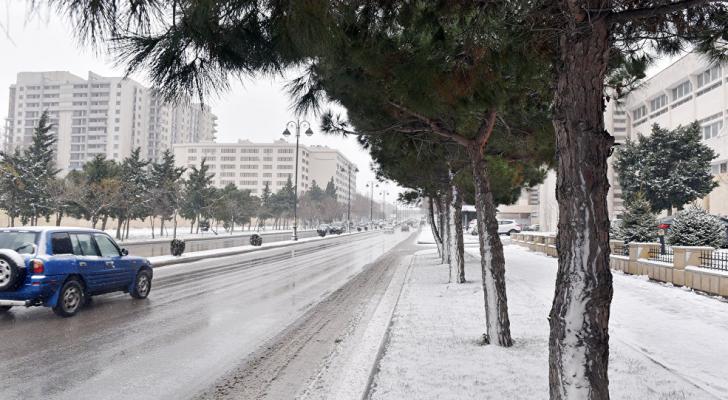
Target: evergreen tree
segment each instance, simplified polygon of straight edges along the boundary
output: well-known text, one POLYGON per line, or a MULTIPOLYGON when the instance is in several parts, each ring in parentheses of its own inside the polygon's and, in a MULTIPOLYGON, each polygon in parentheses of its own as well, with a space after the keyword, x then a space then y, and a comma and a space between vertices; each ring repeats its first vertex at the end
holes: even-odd
POLYGON ((160 236, 164 234, 164 225, 165 221, 172 219, 179 207, 180 201, 181 184, 180 179, 185 170, 185 168, 175 166, 175 161, 173 153, 169 150, 165 150, 159 163, 153 163, 151 166, 151 181, 154 186, 151 190, 151 202, 152 216, 158 216, 160 219, 160 236))
POLYGON ((633 197, 641 191, 656 213, 666 209, 670 215, 673 207, 680 209, 686 204, 709 194, 717 185, 710 172, 711 161, 717 157, 714 151, 701 142, 701 127, 697 121, 687 126, 681 126, 673 130, 664 129, 655 124, 652 128, 652 134, 646 137, 640 136, 637 142, 629 141, 622 148, 618 149, 614 165, 619 177, 625 199, 633 197))
POLYGON ((22 199, 24 210, 21 215, 24 221, 29 221, 31 225, 37 225, 39 216, 48 217, 53 213, 52 206, 51 191, 54 180, 60 170, 55 168, 55 147, 57 139, 51 132, 52 126, 48 120, 48 114, 45 110, 41 115, 37 125, 34 130, 30 146, 26 148, 23 154, 24 161, 27 166, 25 173, 25 192, 22 199))
POLYGON ((25 187, 26 183, 23 177, 25 173, 25 165, 23 157, 20 151, 17 149, 11 153, 0 153, 0 206, 7 214, 10 220, 10 226, 15 226, 16 220, 20 217, 24 207, 22 200, 25 193, 25 187))
POLYGON ((112 160, 107 160, 104 155, 98 155, 90 161, 84 164, 81 171, 73 171, 67 175, 69 195, 69 208, 71 215, 91 221, 93 227, 96 228, 99 221, 103 222, 100 229, 105 229, 108 218, 113 215, 115 207, 119 204, 120 198, 124 196, 121 182, 119 178, 119 165, 112 160))
POLYGON ((120 166, 119 179, 122 189, 123 195, 117 205, 115 215, 117 219, 117 226, 116 235, 117 239, 122 239, 122 227, 124 224, 128 225, 132 219, 143 219, 150 215, 150 201, 149 196, 151 183, 148 168, 149 162, 141 158, 141 148, 135 148, 130 155, 123 160, 120 166))
POLYGON ((327 184, 325 190, 325 194, 331 198, 336 199, 337 199, 337 191, 333 175, 331 179, 327 184))
POLYGON ((638 192, 632 199, 626 202, 626 210, 622 217, 621 223, 617 231, 617 237, 624 240, 639 242, 654 242, 657 237, 657 221, 649 203, 642 192, 638 192))
POLYGON ((203 158, 198 169, 194 166, 190 168, 190 172, 187 178, 184 182, 184 191, 180 214, 184 217, 191 220, 190 232, 192 232, 196 221, 199 229, 199 221, 206 216, 213 201, 213 189, 212 184, 215 174, 209 172, 210 167, 206 163, 206 159, 203 158))
POLYGON ((258 209, 257 221, 259 229, 264 228, 267 220, 272 217, 272 195, 269 184, 266 180, 263 188, 260 199, 260 205, 258 209))
POLYGON ((725 246, 726 242, 726 228, 718 218, 709 214, 706 210, 696 206, 691 206, 685 210, 678 212, 675 216, 668 235, 667 240, 669 244, 684 246, 709 246, 717 248, 725 246))

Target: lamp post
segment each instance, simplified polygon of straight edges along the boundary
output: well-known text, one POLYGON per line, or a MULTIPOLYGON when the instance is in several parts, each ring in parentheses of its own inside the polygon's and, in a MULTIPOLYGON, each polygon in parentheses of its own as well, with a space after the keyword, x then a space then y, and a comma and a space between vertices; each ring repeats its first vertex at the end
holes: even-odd
POLYGON ((295 152, 295 173, 294 177, 295 181, 294 186, 294 209, 293 207, 294 215, 293 228, 292 241, 298 241, 297 230, 297 207, 298 185, 298 175, 299 153, 299 144, 300 132, 302 128, 305 129, 305 135, 310 136, 314 134, 310 127, 310 123, 304 120, 297 120, 295 121, 290 121, 286 124, 286 128, 282 134, 285 138, 291 135, 289 128, 295 128, 296 145, 295 152))
POLYGON ((373 181, 369 181, 366 185, 367 188, 370 188, 370 225, 373 229, 373 197, 374 189, 375 187, 379 187, 380 186, 373 181))
MULTIPOLYGON (((347 232, 351 233, 351 180, 352 166, 350 163, 348 166, 348 195, 347 218, 347 232)), ((354 167, 354 173, 358 173, 359 172, 358 168, 354 167)))
POLYGON ((383 190, 380 194, 381 194, 383 198, 382 209, 382 219, 386 221, 386 195, 390 194, 389 193, 383 190))

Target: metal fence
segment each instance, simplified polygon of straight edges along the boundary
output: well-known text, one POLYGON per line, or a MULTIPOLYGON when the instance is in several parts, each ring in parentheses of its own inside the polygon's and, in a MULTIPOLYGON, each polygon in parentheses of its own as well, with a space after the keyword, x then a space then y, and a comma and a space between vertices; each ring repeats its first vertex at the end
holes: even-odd
POLYGON ((701 267, 725 271, 728 271, 728 253, 724 252, 712 251, 702 251, 700 257, 701 263, 701 267))
POLYGON ((665 246, 664 249, 660 246, 653 246, 655 247, 650 247, 648 255, 650 260, 672 263, 673 261, 674 255, 672 247, 668 246, 665 246))
POLYGON ((629 256, 629 245, 627 244, 614 244, 612 250, 612 254, 616 255, 625 256, 629 256))

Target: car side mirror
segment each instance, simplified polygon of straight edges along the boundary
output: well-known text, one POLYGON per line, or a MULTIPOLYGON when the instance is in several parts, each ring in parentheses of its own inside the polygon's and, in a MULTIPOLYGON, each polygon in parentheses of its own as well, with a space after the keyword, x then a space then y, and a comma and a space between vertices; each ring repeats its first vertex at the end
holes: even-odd
POLYGON ((129 253, 127 249, 123 248, 121 250, 121 255, 124 256, 128 256, 129 253))

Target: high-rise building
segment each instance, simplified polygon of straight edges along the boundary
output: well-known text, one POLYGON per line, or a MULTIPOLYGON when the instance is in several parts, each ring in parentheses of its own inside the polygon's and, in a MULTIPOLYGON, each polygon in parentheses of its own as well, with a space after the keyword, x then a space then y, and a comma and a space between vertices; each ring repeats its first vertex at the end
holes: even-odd
POLYGON ((215 117, 208 108, 196 104, 174 105, 165 102, 152 90, 130 79, 119 77, 105 77, 89 72, 87 79, 62 71, 18 72, 16 83, 9 87, 9 105, 3 147, 8 150, 26 146, 30 143, 33 131, 42 113, 47 110, 53 133, 57 136, 57 166, 65 172, 77 169, 97 155, 103 155, 110 159, 120 161, 138 147, 142 149, 142 154, 155 161, 164 150, 170 149, 174 143, 214 140, 215 131, 215 117))
MULTIPOLYGON (((285 186, 289 177, 295 182, 295 144, 282 139, 269 143, 255 143, 248 140, 240 140, 235 143, 217 143, 213 142, 190 144, 177 144, 173 146, 175 158, 178 166, 186 167, 199 166, 204 157, 210 168, 210 172, 215 174, 212 182, 215 187, 222 188, 229 184, 233 184, 242 189, 250 190, 252 194, 260 195, 267 183, 271 192, 276 192, 285 186)), ((350 189, 353 197, 356 189, 356 166, 337 150, 322 146, 309 146, 299 145, 298 190, 300 194, 310 189, 314 181, 323 189, 333 177, 339 202, 347 203, 350 189), (349 185, 349 170, 351 170, 351 180, 349 185)))
MULTIPOLYGON (((711 166, 711 171, 718 186, 707 196, 698 202, 712 214, 724 216, 728 215, 728 123, 728 78, 727 69, 711 62, 699 54, 689 53, 646 81, 640 87, 618 102, 610 101, 605 112, 605 129, 615 137, 615 143, 622 143, 628 138, 635 140, 641 135, 650 136, 652 125, 657 124, 663 128, 672 129, 698 121, 702 128, 703 143, 710 147, 718 156, 711 166)), ((544 185, 540 185, 539 221, 543 230, 556 230, 558 207, 555 197, 555 174, 552 170, 544 185)), ((609 158, 608 178, 611 186, 607 199, 610 218, 617 219, 624 211, 624 205, 617 175, 612 166, 613 159, 609 158)))

